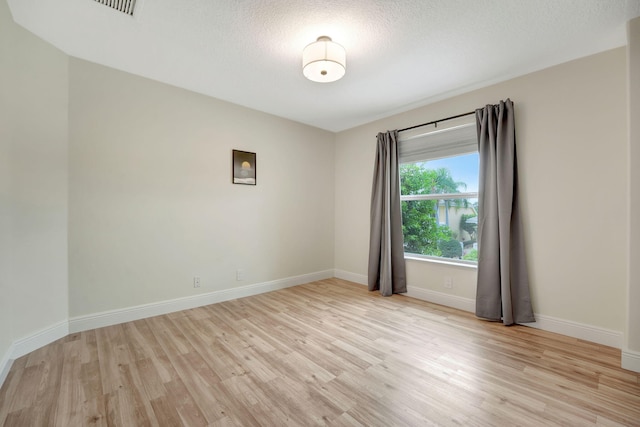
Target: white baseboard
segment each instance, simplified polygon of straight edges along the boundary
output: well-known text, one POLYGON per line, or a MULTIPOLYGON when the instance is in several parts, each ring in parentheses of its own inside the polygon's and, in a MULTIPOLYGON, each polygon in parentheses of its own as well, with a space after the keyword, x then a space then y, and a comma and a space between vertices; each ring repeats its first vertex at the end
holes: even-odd
POLYGON ((0 388, 5 381, 14 360, 56 340, 64 337, 68 334, 144 318, 197 307, 277 290, 334 277, 334 270, 327 270, 318 272, 218 291, 187 297, 104 312, 77 317, 62 321, 42 330, 14 342, 0 361, 0 388))
POLYGON ((50 343, 66 336, 69 334, 68 326, 68 322, 65 320, 27 336, 13 342, 0 362, 0 387, 2 386, 9 372, 14 360, 27 354, 50 343))
POLYGON ((622 354, 622 359, 621 368, 640 373, 640 353, 632 351, 628 349, 623 349, 622 354))
MULTIPOLYGON (((475 311, 475 300, 439 292, 417 287, 407 286, 407 293, 403 294, 402 295, 458 309, 471 312, 475 311)), ((334 277, 364 285, 368 285, 367 276, 337 269, 334 272, 334 277)))
MULTIPOLYGON (((523 324, 523 326, 531 327, 572 337, 620 349, 623 341, 623 336, 622 332, 614 331, 589 325, 539 314, 535 314, 536 322, 523 324)), ((466 298, 430 290, 413 287, 408 287, 408 291, 406 295, 412 297, 473 313, 475 310, 475 299, 466 298)))
POLYGON ((3 384, 8 375, 10 369, 13 363, 13 359, 10 356, 13 350, 13 345, 12 345, 0 361, 0 388, 3 384))
POLYGON ((536 322, 523 324, 526 326, 560 334, 620 349, 623 343, 623 333, 621 332, 593 326, 585 324, 566 320, 539 314, 535 314, 536 322))
POLYGON ((367 285, 368 283, 367 276, 346 271, 338 269, 334 269, 334 277, 363 285, 367 285))
POLYGON ((50 343, 66 336, 69 334, 68 320, 64 320, 28 336, 15 341, 12 346, 11 358, 16 359, 50 343))
POLYGON ((122 323, 183 310, 254 295, 286 288, 333 277, 333 269, 318 272, 250 285, 170 300, 136 306, 76 317, 69 319, 69 331, 73 333, 122 323))
MULTIPOLYGON (((401 294, 406 296, 466 311, 473 312, 475 309, 475 300, 439 292, 417 287, 407 286, 407 293, 401 294)), ((364 285, 368 285, 367 276, 337 269, 334 272, 334 276, 340 279, 349 281, 364 285)))
POLYGON ((407 286, 407 293, 404 295, 414 298, 450 307, 469 312, 475 312, 475 300, 458 296, 411 286, 407 286))

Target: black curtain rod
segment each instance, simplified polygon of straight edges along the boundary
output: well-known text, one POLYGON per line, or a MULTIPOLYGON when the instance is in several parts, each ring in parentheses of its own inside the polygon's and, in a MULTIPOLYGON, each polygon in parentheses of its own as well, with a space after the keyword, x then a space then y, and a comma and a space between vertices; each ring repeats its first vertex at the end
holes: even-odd
POLYGON ((411 130, 416 128, 434 124, 436 128, 438 123, 458 118, 473 114, 475 114, 475 111, 470 111, 472 112, 469 112, 453 116, 425 123, 413 126, 398 130, 398 132, 401 132, 411 130))

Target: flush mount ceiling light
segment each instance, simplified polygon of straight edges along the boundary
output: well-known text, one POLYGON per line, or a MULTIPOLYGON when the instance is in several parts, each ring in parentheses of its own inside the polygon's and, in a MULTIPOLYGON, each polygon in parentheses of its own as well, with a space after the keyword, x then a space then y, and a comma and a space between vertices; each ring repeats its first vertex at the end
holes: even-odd
POLYGON ((344 47, 332 41, 331 37, 321 36, 314 42, 306 46, 303 51, 303 75, 310 80, 323 83, 336 81, 343 77, 346 71, 346 53, 344 47))

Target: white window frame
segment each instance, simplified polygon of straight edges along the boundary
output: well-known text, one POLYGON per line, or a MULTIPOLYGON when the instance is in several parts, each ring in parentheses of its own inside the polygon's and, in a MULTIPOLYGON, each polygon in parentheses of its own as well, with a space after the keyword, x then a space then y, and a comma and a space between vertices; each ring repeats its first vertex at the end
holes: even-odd
MULTIPOLYGON (((450 157, 455 157, 478 152, 477 133, 475 121, 443 129, 438 129, 415 135, 399 138, 399 165, 430 161, 450 157)), ((478 199, 478 192, 466 192, 462 193, 403 195, 399 196, 401 201, 466 199, 472 198, 478 199)), ((468 267, 477 267, 477 261, 457 259, 404 252, 405 259, 414 259, 468 267)))

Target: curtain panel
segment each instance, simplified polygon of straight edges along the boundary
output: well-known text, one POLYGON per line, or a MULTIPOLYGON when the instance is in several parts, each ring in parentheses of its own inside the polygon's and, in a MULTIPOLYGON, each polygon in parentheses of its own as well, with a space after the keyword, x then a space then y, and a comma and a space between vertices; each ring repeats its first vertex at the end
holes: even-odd
POLYGON ((480 164, 479 192, 478 233, 479 252, 477 276, 476 316, 490 320, 501 321, 506 325, 531 322, 535 321, 530 298, 529 281, 524 248, 518 193, 518 180, 514 110, 513 102, 508 99, 496 105, 489 105, 476 111, 476 116, 480 164))
POLYGON ((370 244, 368 270, 368 287, 370 291, 379 290, 383 296, 406 292, 406 276, 404 254, 404 245, 402 227, 402 217, 400 201, 400 189, 398 159, 398 130, 377 134, 377 148, 374 171, 371 202, 370 231, 370 244))

